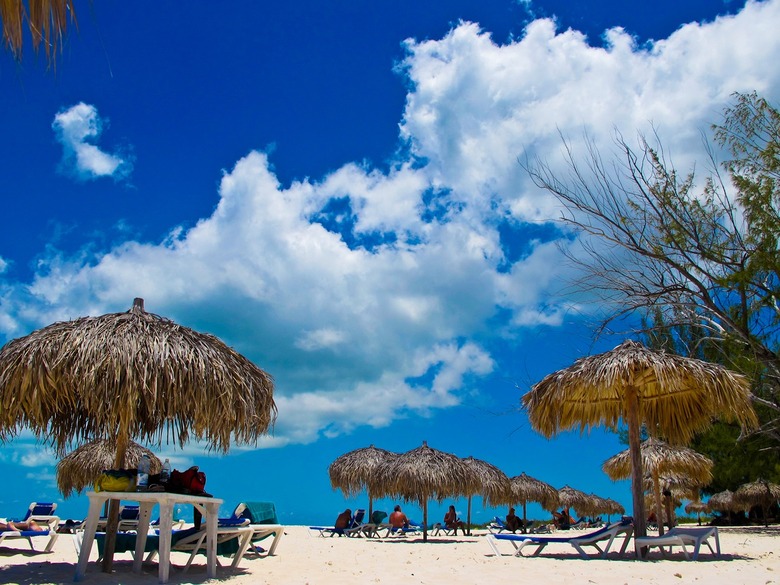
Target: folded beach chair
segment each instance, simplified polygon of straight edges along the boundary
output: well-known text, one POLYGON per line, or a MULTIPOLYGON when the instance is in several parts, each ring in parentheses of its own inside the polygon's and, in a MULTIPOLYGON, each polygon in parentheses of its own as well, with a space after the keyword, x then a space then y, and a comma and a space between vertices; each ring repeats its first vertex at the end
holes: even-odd
POLYGON ((247 519, 253 531, 251 542, 246 554, 259 557, 261 553, 266 551, 261 547, 255 544, 272 536, 273 538, 267 555, 274 555, 285 528, 279 524, 274 503, 270 502, 251 502, 239 503, 233 513, 233 517, 247 519))
POLYGON ((56 503, 46 503, 32 502, 21 521, 32 520, 39 524, 41 527, 46 526, 44 530, 8 530, 0 531, 0 544, 4 544, 6 540, 23 539, 27 540, 32 550, 36 550, 33 544, 33 538, 48 537, 49 539, 43 552, 51 552, 58 537, 58 529, 60 518, 53 514, 57 507, 56 503))
POLYGON ((550 536, 530 534, 519 535, 515 534, 491 534, 485 535, 488 543, 497 556, 501 556, 496 543, 500 540, 510 541, 516 549, 516 556, 527 556, 522 554, 523 548, 530 545, 538 546, 532 555, 536 558, 549 543, 559 543, 571 545, 583 559, 591 558, 583 548, 588 546, 593 547, 598 551, 600 559, 606 557, 615 539, 620 535, 624 535, 624 540, 619 554, 624 554, 633 531, 633 524, 620 522, 611 524, 591 533, 565 537, 561 536, 550 536), (599 543, 605 543, 603 550, 599 543))
POLYGON ((643 548, 658 547, 664 555, 663 547, 680 546, 686 559, 698 560, 699 554, 702 544, 706 544, 712 554, 719 558, 721 555, 721 551, 718 532, 718 528, 714 526, 692 527, 682 527, 678 526, 671 529, 663 535, 639 537, 635 539, 637 554, 643 548), (686 545, 693 546, 693 556, 689 556, 686 545), (709 541, 710 537, 714 537, 715 545, 715 550, 709 541))
MULTIPOLYGON (((220 519, 220 523, 217 528, 217 554, 223 556, 232 556, 231 568, 236 568, 249 547, 253 531, 245 518, 239 522, 234 519, 220 519)), ((192 528, 173 532, 171 542, 171 552, 190 552, 189 557, 184 567, 183 572, 187 571, 198 553, 207 554, 206 545, 207 529, 205 524, 198 529, 192 528)), ((146 562, 152 561, 158 552, 159 536, 149 534, 147 538, 146 550, 150 551, 146 558, 146 562)), ((221 566, 218 559, 217 564, 221 566)))
POLYGON ((488 529, 490 533, 496 534, 504 532, 510 532, 506 525, 504 521, 498 516, 494 516, 494 520, 488 525, 488 529))

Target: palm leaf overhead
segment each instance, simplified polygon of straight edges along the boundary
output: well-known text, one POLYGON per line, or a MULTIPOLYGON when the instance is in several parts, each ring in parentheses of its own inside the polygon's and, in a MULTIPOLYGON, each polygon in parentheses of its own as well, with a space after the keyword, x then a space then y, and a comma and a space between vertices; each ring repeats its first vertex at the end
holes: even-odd
MULTIPOLYGON (((640 449, 642 467, 644 471, 650 478, 652 492, 654 496, 653 501, 656 508, 656 517, 662 519, 661 476, 680 476, 684 481, 671 481, 666 483, 686 484, 683 488, 689 489, 693 486, 707 485, 712 479, 712 469, 714 464, 712 460, 690 448, 670 445, 660 440, 651 437, 642 442, 640 449)), ((632 462, 630 450, 626 450, 606 460, 601 467, 609 477, 614 480, 630 478, 632 471, 632 462)), ((662 521, 659 525, 659 534, 665 533, 662 521)))
POLYGON ((62 41, 66 33, 69 18, 77 27, 73 0, 29 0, 25 2, 21 0, 0 0, 0 21, 2 22, 3 40, 6 47, 19 62, 22 58, 25 29, 29 30, 32 40, 33 48, 37 53, 42 43, 48 63, 56 66, 56 54, 62 47, 62 41))
POLYGON ((371 520, 373 513, 373 502, 374 496, 369 483, 379 464, 390 460, 396 457, 395 453, 382 449, 376 448, 373 444, 366 448, 357 449, 340 456, 331 463, 328 470, 332 487, 340 489, 348 497, 355 496, 364 489, 368 491, 369 503, 369 509, 368 516, 371 520))
POLYGON ((622 420, 628 428, 632 467, 633 513, 637 537, 646 535, 642 482, 643 475, 640 451, 640 428, 643 423, 652 433, 664 437, 672 443, 686 443, 699 431, 710 425, 713 417, 737 421, 746 429, 756 429, 758 424, 750 399, 749 383, 746 378, 719 365, 648 349, 639 343, 628 340, 608 352, 579 359, 571 366, 548 375, 523 396, 522 400, 534 429, 549 437, 561 431, 578 427, 583 431, 597 425, 615 429, 622 420))
MULTIPOLYGON (((92 486, 104 470, 113 468, 116 451, 116 441, 101 439, 89 442, 77 448, 59 461, 56 470, 56 476, 58 487, 66 499, 74 492, 80 492, 92 486)), ((162 464, 157 456, 150 450, 132 441, 128 445, 126 453, 125 462, 127 468, 136 468, 143 454, 147 455, 151 461, 151 473, 156 474, 160 472, 162 464)))
POLYGON ((423 510, 423 539, 427 542, 427 503, 432 499, 441 502, 446 498, 465 497, 479 489, 479 485, 474 475, 466 463, 455 455, 433 449, 424 441, 422 446, 399 455, 391 460, 379 464, 374 475, 369 482, 373 493, 378 496, 399 497, 405 501, 418 503, 423 510))

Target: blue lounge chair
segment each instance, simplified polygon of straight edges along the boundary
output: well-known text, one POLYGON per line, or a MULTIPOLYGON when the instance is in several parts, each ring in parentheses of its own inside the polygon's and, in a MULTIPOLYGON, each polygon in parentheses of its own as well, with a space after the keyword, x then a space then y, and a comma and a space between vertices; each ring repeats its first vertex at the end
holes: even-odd
POLYGON ((359 527, 363 524, 363 519, 365 515, 365 509, 358 509, 354 515, 346 528, 325 527, 319 526, 309 526, 309 529, 319 531, 319 536, 323 537, 327 535, 331 536, 331 537, 335 535, 342 536, 348 535, 347 531, 353 530, 359 527))
POLYGON ((617 522, 590 533, 564 537, 529 534, 520 535, 514 534, 486 534, 486 539, 496 555, 500 557, 500 553, 495 542, 502 540, 510 541, 516 549, 516 556, 523 556, 522 551, 526 546, 533 545, 538 546, 531 556, 537 557, 547 545, 551 543, 570 544, 584 560, 591 558, 583 548, 587 546, 593 547, 598 551, 600 559, 606 557, 615 539, 620 535, 624 535, 624 540, 619 554, 623 555, 633 532, 633 524, 625 522, 617 522), (605 543, 603 550, 599 543, 605 543))
POLYGON ((255 544, 267 538, 274 537, 267 554, 273 556, 284 532, 284 528, 278 521, 274 503, 270 502, 256 502, 252 501, 239 503, 233 513, 233 517, 249 520, 249 525, 253 530, 251 542, 246 554, 257 556, 266 551, 261 547, 255 544))
POLYGON ((504 532, 510 532, 506 525, 504 521, 498 516, 494 516, 494 520, 488 525, 488 529, 490 533, 497 534, 504 532))
POLYGON ((34 521, 42 527, 46 525, 46 528, 39 530, 4 530, 0 531, 0 544, 4 543, 9 540, 18 539, 27 539, 31 549, 35 550, 33 543, 33 538, 49 536, 49 539, 43 552, 51 552, 58 537, 57 531, 60 520, 58 516, 54 515, 57 506, 56 503, 46 503, 32 502, 21 521, 25 521, 29 520, 34 521))

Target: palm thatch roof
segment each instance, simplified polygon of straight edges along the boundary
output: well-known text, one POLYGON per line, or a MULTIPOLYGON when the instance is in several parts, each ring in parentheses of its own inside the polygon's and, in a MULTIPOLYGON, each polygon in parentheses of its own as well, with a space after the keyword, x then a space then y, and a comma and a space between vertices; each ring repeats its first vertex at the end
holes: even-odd
POLYGON ((694 512, 700 513, 708 510, 708 506, 706 503, 699 501, 692 501, 685 505, 684 509, 687 514, 694 512))
POLYGON ((558 490, 549 484, 530 476, 524 472, 519 475, 515 476, 510 479, 511 489, 511 500, 507 503, 512 504, 521 504, 523 511, 523 533, 527 524, 527 504, 530 502, 537 502, 545 509, 552 512, 557 508, 559 502, 558 495, 558 490))
POLYGON ((347 498, 355 496, 364 489, 368 491, 369 503, 368 517, 371 518, 373 513, 373 502, 374 496, 370 487, 369 482, 379 464, 397 457, 395 453, 375 447, 372 443, 369 447, 357 449, 340 456, 333 461, 328 469, 331 484, 334 489, 341 489, 347 498))
POLYGON ((471 471, 477 483, 475 492, 468 494, 467 513, 467 534, 471 533, 471 512, 472 496, 481 495, 484 504, 495 506, 507 503, 511 493, 511 485, 508 476, 497 467, 485 461, 470 456, 463 459, 463 461, 471 471))
POLYGON ((780 485, 774 484, 763 479, 759 479, 755 481, 741 485, 733 494, 734 505, 747 509, 752 506, 757 505, 761 506, 765 525, 768 526, 768 510, 771 505, 780 499, 780 485))
POLYGON ((708 508, 713 511, 730 512, 740 510, 739 506, 735 503, 733 491, 725 490, 712 495, 707 502, 708 508))
POLYGON ((56 66, 56 57, 57 51, 62 49, 62 40, 67 30, 68 16, 77 25, 73 3, 73 0, 29 0, 25 3, 21 0, 4 0, 0 5, 0 20, 2 24, 4 42, 15 58, 21 62, 24 34, 24 30, 28 29, 32 37, 33 47, 36 52, 43 45, 48 62, 56 66))
MULTIPOLYGON (((687 490, 683 495, 689 493, 692 488, 708 484, 712 479, 712 468, 714 464, 712 460, 690 448, 670 445, 656 438, 651 437, 642 442, 640 449, 642 468, 649 478, 653 497, 651 501, 655 504, 657 518, 662 518, 661 477, 666 475, 665 488, 671 491, 672 485, 687 490)), ((602 469, 612 480, 625 479, 631 476, 632 470, 631 450, 625 450, 603 462, 602 469)), ((659 526, 659 534, 663 534, 664 528, 662 522, 659 526)))
POLYGON ((441 502, 447 498, 466 497, 472 493, 477 493, 479 485, 473 472, 463 460, 452 454, 433 449, 423 442, 422 446, 401 454, 390 460, 379 464, 369 483, 371 491, 378 496, 399 497, 408 502, 412 501, 418 503, 423 508, 423 539, 427 542, 427 503, 432 499, 441 502))
MULTIPOLYGON (((77 448, 59 461, 56 470, 56 476, 58 487, 66 499, 74 492, 80 492, 92 486, 104 470, 112 468, 116 451, 115 441, 100 439, 85 444, 77 448)), ((160 472, 162 464, 158 457, 150 450, 132 441, 128 445, 125 462, 128 468, 136 468, 143 454, 147 455, 151 461, 151 473, 156 474, 160 472)))
POLYGON ((746 428, 756 428, 758 423, 751 404, 749 382, 746 378, 719 365, 648 349, 639 343, 628 340, 608 352, 579 359, 571 366, 548 375, 523 396, 522 400, 534 429, 549 437, 561 431, 578 427, 583 431, 597 425, 615 429, 622 419, 629 430, 629 448, 632 454, 632 486, 636 534, 643 537, 646 533, 642 492, 642 472, 639 431, 642 423, 673 443, 686 443, 699 431, 710 425, 714 416, 736 421, 746 428))
POLYGON ((597 502, 593 496, 569 486, 565 486, 558 491, 558 499, 561 506, 566 509, 574 509, 577 515, 582 516, 592 515, 597 506, 597 502))
MULTIPOLYGON (((143 299, 136 299, 130 311, 55 323, 9 342, 0 351, 0 432, 5 439, 23 427, 30 427, 37 436, 51 442, 61 455, 72 441, 80 442, 97 438, 116 438, 117 449, 123 453, 130 438, 159 445, 164 437, 182 446, 192 438, 206 441, 209 448, 226 453, 232 441, 249 444, 266 433, 276 418, 272 377, 214 336, 198 332, 143 310, 143 299)), ((115 466, 122 467, 124 461, 115 461, 115 466)))
POLYGON ((523 472, 518 476, 511 477, 511 485, 512 489, 513 503, 519 503, 524 505, 530 502, 537 502, 545 509, 549 511, 555 510, 559 504, 559 498, 558 491, 551 485, 530 476, 523 472))
POLYGON ((507 475, 497 467, 483 460, 470 456, 462 459, 463 461, 471 471, 474 476, 476 484, 474 490, 469 496, 480 495, 485 503, 490 506, 495 506, 506 504, 511 493, 511 486, 510 481, 507 475))

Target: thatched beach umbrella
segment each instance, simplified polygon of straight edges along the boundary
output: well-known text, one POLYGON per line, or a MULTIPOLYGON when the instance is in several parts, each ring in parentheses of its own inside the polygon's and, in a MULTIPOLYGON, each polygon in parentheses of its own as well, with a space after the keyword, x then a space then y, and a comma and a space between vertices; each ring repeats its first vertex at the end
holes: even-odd
POLYGON ((697 500, 690 502, 686 505, 684 509, 687 515, 693 513, 691 512, 696 512, 697 516, 698 525, 701 525, 701 512, 708 511, 708 505, 705 503, 697 500))
POLYGON ((338 457, 331 464, 328 469, 332 487, 341 489, 346 497, 356 496, 363 488, 367 490, 369 501, 368 519, 372 519, 374 495, 369 482, 379 464, 397 457, 395 453, 375 447, 372 443, 369 447, 354 450, 338 457))
MULTIPOLYGON (((92 486, 104 470, 113 468, 116 451, 115 440, 98 439, 87 443, 77 448, 59 461, 56 470, 56 476, 58 487, 66 499, 75 491, 80 492, 92 486)), ((158 474, 163 466, 159 459, 151 450, 131 441, 126 451, 125 464, 127 468, 136 468, 143 454, 147 455, 151 462, 151 474, 158 474)))
POLYGON ((559 504, 558 491, 553 486, 527 475, 523 472, 518 476, 511 477, 511 483, 513 503, 520 503, 523 507, 523 533, 527 524, 527 502, 536 502, 540 504, 542 508, 551 512, 555 510, 559 504))
POLYGON ((750 401, 749 384, 746 378, 719 365, 648 349, 641 344, 628 340, 609 352, 579 359, 570 367, 550 374, 534 386, 522 399, 533 428, 549 437, 561 431, 579 426, 581 432, 599 424, 615 429, 621 420, 627 425, 632 463, 632 484, 635 530, 637 537, 646 535, 644 504, 642 496, 642 482, 643 474, 640 449, 640 430, 642 423, 673 443, 686 443, 699 431, 709 426, 714 416, 737 421, 745 428, 756 428, 758 423, 750 401))
POLYGON ((743 507, 747 509, 754 505, 760 505, 762 509, 762 513, 765 523, 765 527, 768 526, 768 510, 771 505, 780 499, 780 485, 775 484, 762 479, 742 485, 733 493, 733 498, 735 505, 743 507))
POLYGON ((558 491, 558 497, 559 503, 566 513, 571 507, 578 516, 583 516, 590 515, 594 509, 596 503, 593 496, 569 486, 565 486, 558 491))
MULTIPOLYGON (((642 442, 640 449, 642 467, 645 473, 650 476, 652 483, 652 489, 659 526, 659 535, 664 534, 663 517, 661 510, 661 475, 666 474, 678 474, 685 477, 693 485, 707 485, 712 479, 713 460, 687 447, 673 446, 652 437, 642 442)), ((604 461, 602 468, 612 480, 625 479, 631 476, 632 470, 631 450, 626 450, 604 461)), ((672 486, 666 485, 667 489, 672 486)))
MULTIPOLYGON (((130 311, 55 323, 6 344, 0 351, 0 431, 4 440, 26 426, 62 454, 70 443, 99 438, 116 439, 116 451, 113 468, 124 468, 127 448, 131 439, 160 444, 164 438, 183 445, 191 439, 203 440, 210 449, 227 453, 231 442, 250 443, 267 433, 276 416, 272 377, 214 336, 197 332, 167 319, 144 311, 142 299, 136 299, 130 311)), ((103 565, 103 571, 111 571, 119 502, 112 502, 103 565)))
POLYGON ((418 503, 423 510, 423 540, 427 542, 428 508, 428 501, 432 499, 441 502, 447 498, 463 497, 478 490, 478 486, 473 473, 463 460, 454 455, 430 448, 424 440, 422 446, 399 455, 391 460, 379 464, 369 483, 374 494, 402 498, 407 502, 412 501, 418 503))
POLYGON ((712 495, 708 500, 707 505, 709 510, 713 511, 728 512, 731 518, 731 513, 739 510, 739 506, 734 501, 733 492, 728 489, 712 495))
POLYGON ((463 459, 463 461, 473 473, 477 483, 477 489, 468 494, 467 517, 467 533, 471 535, 471 504, 473 495, 480 495, 487 505, 494 506, 505 504, 512 493, 509 479, 503 471, 488 462, 470 456, 463 459))
POLYGON ((599 504, 599 514, 607 514, 609 522, 609 517, 614 514, 621 515, 625 514, 625 510, 624 506, 615 500, 610 498, 606 498, 603 502, 599 504))

